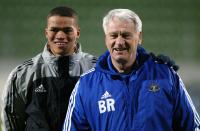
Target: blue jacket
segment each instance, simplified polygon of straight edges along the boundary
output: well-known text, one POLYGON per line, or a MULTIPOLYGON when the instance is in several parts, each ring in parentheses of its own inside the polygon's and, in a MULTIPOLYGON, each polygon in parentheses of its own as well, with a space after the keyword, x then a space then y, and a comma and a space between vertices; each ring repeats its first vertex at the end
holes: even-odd
POLYGON ((134 65, 133 70, 130 74, 120 74, 116 72, 112 65, 109 52, 107 52, 100 57, 95 67, 83 75, 77 83, 71 95, 65 122, 63 127, 63 131, 89 130, 96 131, 197 131, 200 127, 200 119, 190 98, 185 88, 183 83, 178 75, 175 71, 164 64, 159 64, 154 61, 144 53, 138 53, 136 61, 134 65))

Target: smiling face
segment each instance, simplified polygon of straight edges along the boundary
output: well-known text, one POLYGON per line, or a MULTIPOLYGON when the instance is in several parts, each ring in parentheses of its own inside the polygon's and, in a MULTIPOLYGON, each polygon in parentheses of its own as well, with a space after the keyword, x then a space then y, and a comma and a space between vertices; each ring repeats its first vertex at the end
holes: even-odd
POLYGON ((117 18, 113 18, 108 24, 107 26, 107 30, 105 35, 105 39, 106 45, 110 53, 112 62, 115 68, 120 72, 126 72, 130 71, 131 68, 134 63, 136 58, 136 54, 137 46, 139 42, 141 33, 135 31, 135 26, 133 22, 129 21, 121 20, 117 18))
POLYGON ((76 46, 76 42, 80 35, 80 30, 78 26, 77 25, 75 18, 62 16, 52 16, 48 18, 47 25, 45 32, 46 37, 48 41, 48 47, 52 53, 53 54, 56 56, 59 56, 70 55, 74 53, 76 46))

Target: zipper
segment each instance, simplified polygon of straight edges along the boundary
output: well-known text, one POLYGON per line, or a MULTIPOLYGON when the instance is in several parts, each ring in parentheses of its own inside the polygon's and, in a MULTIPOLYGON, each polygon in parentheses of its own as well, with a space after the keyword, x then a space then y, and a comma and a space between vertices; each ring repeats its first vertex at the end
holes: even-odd
POLYGON ((127 125, 126 130, 129 131, 130 131, 131 127, 132 120, 131 117, 132 119, 131 115, 132 117, 131 113, 131 104, 130 89, 129 87, 130 83, 129 85, 130 81, 129 83, 130 77, 128 76, 124 78, 123 77, 124 88, 125 96, 125 100, 126 110, 125 108, 126 112, 126 121, 127 125))

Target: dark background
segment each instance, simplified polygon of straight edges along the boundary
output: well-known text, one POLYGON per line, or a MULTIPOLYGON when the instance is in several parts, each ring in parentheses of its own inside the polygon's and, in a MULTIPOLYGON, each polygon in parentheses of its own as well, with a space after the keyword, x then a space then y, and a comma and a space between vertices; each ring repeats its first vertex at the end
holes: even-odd
POLYGON ((153 0, 149 1, 145 0, 107 0, 103 2, 98 0, 36 0, 32 1, 22 0, 1 0, 0 9, 0 57, 23 57, 28 58, 41 51, 46 41, 44 35, 44 29, 46 25, 46 16, 50 10, 56 6, 63 5, 69 6, 73 8, 78 12, 80 17, 81 33, 80 41, 84 50, 98 55, 102 53, 105 50, 102 25, 102 18, 108 10, 115 8, 128 8, 135 11, 139 15, 143 22, 143 46, 147 48, 149 51, 153 51, 157 53, 164 53, 169 55, 175 59, 187 60, 188 59, 197 61, 200 55, 199 51, 200 47, 199 41, 200 31, 200 0, 153 0))

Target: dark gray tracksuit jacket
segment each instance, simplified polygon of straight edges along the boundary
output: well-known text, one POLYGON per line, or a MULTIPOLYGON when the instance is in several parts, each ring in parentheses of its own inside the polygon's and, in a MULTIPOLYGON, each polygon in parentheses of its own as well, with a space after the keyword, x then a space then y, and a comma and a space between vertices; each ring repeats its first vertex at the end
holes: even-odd
POLYGON ((10 74, 4 89, 1 101, 1 109, 2 129, 6 131, 18 131, 29 130, 27 131, 35 130, 39 131, 40 130, 44 131, 47 130, 61 130, 65 115, 67 110, 68 100, 72 90, 76 82, 80 75, 90 69, 95 65, 97 58, 94 56, 87 53, 82 52, 80 47, 78 51, 71 56, 65 57, 56 57, 49 52, 46 45, 44 51, 31 59, 26 61, 22 64, 16 67, 10 74))

